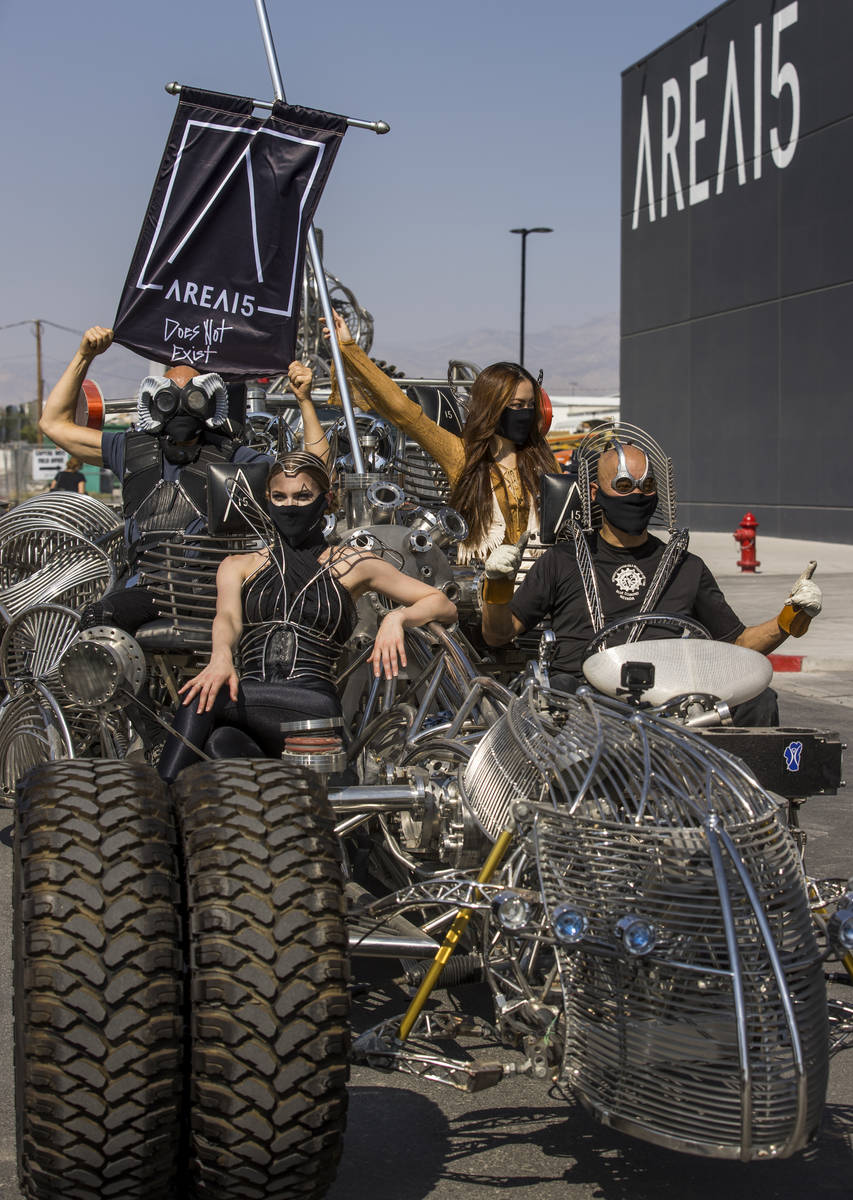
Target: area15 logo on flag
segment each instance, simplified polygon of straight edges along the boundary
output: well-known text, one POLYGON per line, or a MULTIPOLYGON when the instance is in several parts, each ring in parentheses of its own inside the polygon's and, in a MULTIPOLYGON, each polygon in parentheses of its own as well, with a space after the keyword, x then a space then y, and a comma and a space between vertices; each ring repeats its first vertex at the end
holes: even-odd
POLYGON ((115 341, 144 356, 169 366, 188 365, 203 373, 214 371, 245 377, 285 370, 294 355, 307 232, 347 124, 344 117, 276 102, 267 119, 253 117, 251 99, 183 89, 114 322, 115 341))

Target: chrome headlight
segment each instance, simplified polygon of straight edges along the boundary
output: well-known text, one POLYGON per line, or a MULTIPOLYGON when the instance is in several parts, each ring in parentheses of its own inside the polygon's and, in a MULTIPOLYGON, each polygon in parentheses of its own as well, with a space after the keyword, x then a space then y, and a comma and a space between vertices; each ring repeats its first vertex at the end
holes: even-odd
POLYGON ((636 956, 642 956, 648 954, 654 949, 656 942, 656 931, 654 925, 647 920, 634 914, 630 914, 621 918, 616 924, 616 934, 621 940, 626 951, 630 954, 636 956))
MULTIPOLYGON (((843 907, 839 907, 827 923, 827 933, 831 944, 836 951, 843 954, 853 952, 853 903, 848 903, 843 907)), ((846 901, 853 902, 853 897, 848 895, 842 898, 842 904, 846 901)))
POLYGON ((578 944, 586 934, 589 920, 583 910, 570 903, 561 903, 552 910, 551 917, 551 923, 558 940, 565 944, 578 944))
POLYGON ((492 901, 492 910, 499 924, 508 931, 516 931, 522 929, 529 923, 531 908, 529 901, 517 892, 508 889, 497 894, 492 901))

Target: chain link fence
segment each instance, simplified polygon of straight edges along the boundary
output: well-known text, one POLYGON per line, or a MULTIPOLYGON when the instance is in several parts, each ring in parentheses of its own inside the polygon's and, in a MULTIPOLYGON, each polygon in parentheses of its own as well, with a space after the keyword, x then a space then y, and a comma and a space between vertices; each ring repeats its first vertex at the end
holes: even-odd
MULTIPOLYGON (((13 507, 35 494, 48 490, 57 472, 64 468, 68 456, 62 451, 49 446, 38 446, 25 442, 15 442, 0 445, 0 511, 13 507)), ((84 465, 83 471, 87 493, 95 495, 110 503, 117 484, 111 471, 96 466, 84 465)))

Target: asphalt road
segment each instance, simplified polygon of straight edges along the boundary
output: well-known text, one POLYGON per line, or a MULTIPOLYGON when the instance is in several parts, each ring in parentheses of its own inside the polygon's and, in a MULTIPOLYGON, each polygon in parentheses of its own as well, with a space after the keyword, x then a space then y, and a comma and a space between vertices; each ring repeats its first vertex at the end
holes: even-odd
MULTIPOLYGON (((457 1200, 495 1197, 546 1200, 650 1200, 671 1194, 698 1200, 754 1200, 800 1200, 804 1196, 848 1200, 853 1192, 853 1050, 833 1059, 824 1125, 813 1148, 789 1160, 747 1165, 690 1157, 633 1141, 594 1122, 569 1095, 550 1085, 515 1077, 472 1097, 440 1085, 356 1067, 352 1073, 349 1128, 338 1178, 328 1200, 457 1200)), ((847 877, 853 874, 853 786, 834 796, 809 800, 801 821, 809 834, 807 867, 814 875, 847 877)), ((0 982, 0 1087, 9 1100, 0 1109, 0 1200, 19 1200, 15 1179, 12 1086, 10 969, 10 904, 0 902, 0 982)), ((796 680, 782 681, 782 723, 838 730, 843 742, 853 743, 853 707, 799 694, 796 680)), ((392 972, 379 967, 370 973, 374 991, 355 1003, 355 1029, 367 1028, 385 1015, 403 1011, 407 1000, 390 979, 392 972)), ((0 813, 0 885, 6 898, 11 886, 11 830, 0 813)), ((838 680, 828 678, 824 695, 838 695, 838 680)), ((807 688, 821 691, 819 677, 811 676, 807 688)), ((853 761, 847 759, 853 785, 853 761)))
MULTIPOLYGON (((748 1165, 690 1157, 643 1144, 600 1126, 569 1095, 532 1079, 510 1078, 491 1090, 470 1096, 439 1085, 356 1067, 352 1075, 350 1118, 343 1161, 329 1200, 460 1200, 496 1198, 542 1200, 658 1200, 665 1195, 701 1200, 801 1200, 805 1196, 848 1200, 853 1192, 853 1049, 833 1059, 823 1129, 815 1147, 790 1160, 748 1165)), ((853 786, 833 797, 815 798, 805 804, 801 822, 809 834, 807 866, 815 876, 853 876, 853 786)), ((798 680, 784 680, 779 688, 782 724, 833 729, 853 748, 853 710, 797 694, 798 680)), ((405 999, 389 984, 372 995, 370 1006, 356 1004, 355 1027, 369 1027, 387 1014, 405 1010, 405 999)), ((838 991, 850 1000, 850 987, 838 991)), ((847 759, 853 785, 853 760, 847 759)))

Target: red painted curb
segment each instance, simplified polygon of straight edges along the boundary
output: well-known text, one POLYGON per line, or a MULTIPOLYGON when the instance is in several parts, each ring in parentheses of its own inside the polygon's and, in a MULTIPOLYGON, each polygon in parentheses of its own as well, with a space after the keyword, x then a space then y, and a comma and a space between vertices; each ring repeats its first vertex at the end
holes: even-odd
POLYGON ((774 672, 801 672, 802 666, 804 656, 777 654, 772 654, 768 656, 774 672))

